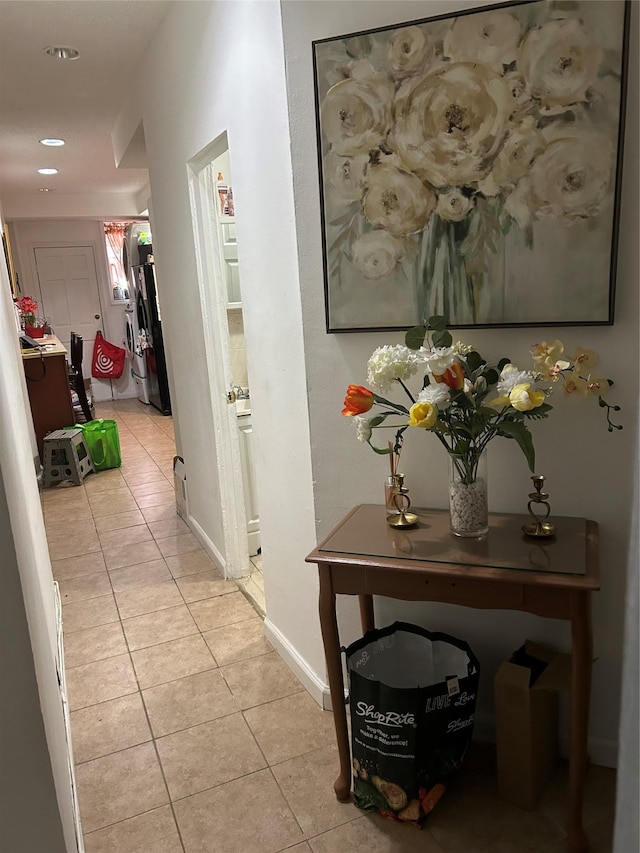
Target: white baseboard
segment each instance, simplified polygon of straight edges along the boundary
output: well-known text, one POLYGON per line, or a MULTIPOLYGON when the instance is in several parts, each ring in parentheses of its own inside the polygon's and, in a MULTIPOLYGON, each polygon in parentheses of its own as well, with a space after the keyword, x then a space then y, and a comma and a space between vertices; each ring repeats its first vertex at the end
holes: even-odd
MULTIPOLYGON (((616 768, 618 763, 618 745, 616 741, 599 738, 589 738, 588 745, 588 753, 591 763, 595 765, 612 768, 616 768)), ((566 757, 568 754, 568 736, 560 736, 560 751, 562 756, 566 757)))
POLYGON ((265 636, 277 650, 290 668, 302 683, 307 691, 320 707, 327 711, 331 708, 325 704, 325 692, 328 697, 328 686, 325 680, 319 676, 308 663, 297 651, 280 631, 267 617, 264 621, 265 636))
POLYGON ((205 551, 215 564, 218 569, 225 575, 226 561, 223 556, 216 547, 193 516, 189 513, 187 523, 205 551))

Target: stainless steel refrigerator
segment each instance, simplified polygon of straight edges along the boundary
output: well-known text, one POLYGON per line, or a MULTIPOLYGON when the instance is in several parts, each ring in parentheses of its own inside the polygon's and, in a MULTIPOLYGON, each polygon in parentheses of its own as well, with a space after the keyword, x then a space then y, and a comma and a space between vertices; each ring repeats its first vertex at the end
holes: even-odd
POLYGON ((140 328, 144 330, 146 337, 146 346, 144 353, 150 403, 164 415, 171 415, 171 405, 164 345, 163 341, 161 315, 157 292, 154 263, 149 261, 153 256, 149 254, 145 263, 133 267, 133 273, 140 328))

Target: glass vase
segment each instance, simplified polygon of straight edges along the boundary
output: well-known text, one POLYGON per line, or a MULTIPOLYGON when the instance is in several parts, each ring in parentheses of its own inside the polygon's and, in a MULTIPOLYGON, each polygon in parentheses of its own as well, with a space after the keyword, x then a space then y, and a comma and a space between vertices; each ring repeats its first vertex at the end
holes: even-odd
POLYGON ((487 456, 485 450, 478 455, 470 453, 464 458, 449 456, 449 494, 450 528, 452 533, 458 537, 480 538, 486 535, 489 529, 488 522, 487 456))

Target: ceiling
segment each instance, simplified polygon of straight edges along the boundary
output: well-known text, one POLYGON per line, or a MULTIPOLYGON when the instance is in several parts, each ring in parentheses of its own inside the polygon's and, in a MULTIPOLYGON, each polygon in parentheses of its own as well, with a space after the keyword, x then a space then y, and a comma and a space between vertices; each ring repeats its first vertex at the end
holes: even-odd
MULTIPOLYGON (((116 168, 111 133, 146 48, 170 3, 163 0, 0 0, 0 204, 7 195, 42 195, 41 187, 51 188, 58 196, 67 195, 113 193, 136 194, 149 182, 145 168, 116 168), (71 61, 51 58, 44 51, 50 45, 71 46, 80 51, 80 57, 71 61), (65 146, 53 148, 38 143, 45 136, 65 139, 65 146), (60 173, 43 177, 35 171, 41 167, 56 167, 60 173)), ((139 131, 135 142, 138 150, 144 146, 144 137, 139 131)))

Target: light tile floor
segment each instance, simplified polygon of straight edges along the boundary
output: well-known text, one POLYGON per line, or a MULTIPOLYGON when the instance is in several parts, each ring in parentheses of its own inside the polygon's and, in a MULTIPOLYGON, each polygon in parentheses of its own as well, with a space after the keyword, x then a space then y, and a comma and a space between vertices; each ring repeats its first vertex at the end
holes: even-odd
MULTIPOLYGON (((90 475, 81 487, 59 486, 43 492, 43 505, 53 567, 62 595, 68 690, 80 805, 87 853, 277 853, 284 850, 315 853, 561 853, 565 848, 566 772, 560 771, 534 813, 523 811, 496 798, 492 747, 474 744, 459 777, 421 831, 360 812, 351 804, 337 804, 331 788, 338 768, 331 713, 321 711, 264 638, 261 619, 234 582, 224 581, 175 511, 172 478, 173 438, 171 420, 134 400, 98 406, 97 415, 118 420, 123 467, 90 475)), ((614 809, 615 773, 594 765, 588 775, 585 813, 592 853, 610 852, 614 809)))

